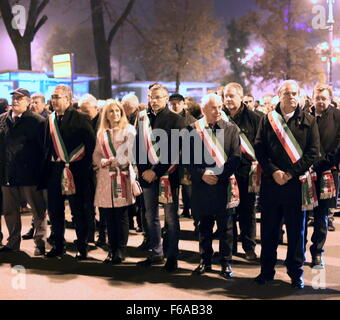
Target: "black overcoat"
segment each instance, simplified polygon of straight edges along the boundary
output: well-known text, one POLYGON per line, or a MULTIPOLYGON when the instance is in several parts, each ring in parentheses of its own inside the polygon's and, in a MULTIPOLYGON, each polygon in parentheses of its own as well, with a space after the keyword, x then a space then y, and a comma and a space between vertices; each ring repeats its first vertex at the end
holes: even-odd
MULTIPOLYGON (((205 148, 197 130, 195 129, 194 124, 188 127, 187 134, 191 136, 190 141, 190 158, 185 155, 186 150, 182 150, 182 163, 188 170, 191 176, 192 184, 192 192, 191 203, 193 212, 199 216, 222 214, 226 213, 227 199, 227 190, 229 182, 229 177, 234 174, 240 162, 241 156, 240 140, 237 128, 234 124, 221 120, 217 122, 217 129, 223 129, 223 141, 220 140, 228 159, 220 171, 216 169, 216 165, 212 158, 205 148), (209 185, 202 180, 202 176, 207 169, 213 170, 219 179, 217 185, 209 185)), ((187 145, 188 137, 183 137, 182 147, 187 149, 187 145)), ((216 135, 219 139, 219 134, 216 135)))
MULTIPOLYGON (((303 174, 309 169, 320 152, 320 140, 317 125, 315 119, 310 115, 302 111, 300 107, 297 107, 293 116, 288 120, 287 124, 292 133, 302 149, 303 154, 300 160, 293 164, 288 155, 282 146, 271 126, 268 119, 268 114, 261 119, 260 125, 255 142, 255 152, 262 169, 262 176, 260 197, 263 204, 270 203, 280 203, 284 204, 293 203, 301 203, 301 184, 298 177, 303 174), (282 186, 278 185, 273 179, 272 175, 276 170, 281 170, 289 173, 294 177, 282 186)), ((280 104, 277 104, 276 111, 281 114, 280 104)))
POLYGON ((12 118, 12 111, 8 111, 0 116, 0 185, 13 186, 30 186, 39 184, 41 176, 41 170, 44 158, 44 151, 43 147, 44 139, 44 129, 45 119, 39 115, 27 110, 14 122, 12 118))

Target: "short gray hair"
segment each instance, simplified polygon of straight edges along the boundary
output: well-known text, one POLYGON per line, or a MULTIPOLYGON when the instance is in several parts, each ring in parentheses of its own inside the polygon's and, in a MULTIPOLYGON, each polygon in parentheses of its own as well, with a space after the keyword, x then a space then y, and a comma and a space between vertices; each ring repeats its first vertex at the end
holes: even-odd
POLYGON ((139 103, 138 97, 135 95, 131 93, 126 95, 122 98, 121 102, 122 102, 123 105, 126 102, 137 107, 138 107, 139 103))
POLYGON ((218 95, 214 93, 211 93, 204 96, 201 101, 202 108, 204 108, 207 104, 211 102, 215 102, 219 105, 223 105, 221 96, 218 95))
POLYGON ((42 102, 43 103, 45 103, 45 96, 43 94, 39 93, 36 93, 32 95, 31 98, 31 99, 35 99, 39 98, 42 102))
POLYGON ((68 96, 70 100, 70 102, 72 102, 73 92, 72 94, 72 89, 68 86, 64 84, 59 84, 61 85, 57 85, 54 90, 62 90, 66 96, 68 96))
POLYGON ((231 87, 229 88, 234 88, 238 94, 239 95, 242 97, 244 96, 244 92, 243 88, 240 84, 235 82, 230 82, 232 83, 228 83, 223 89, 222 92, 222 96, 224 99, 224 92, 227 88, 231 87))
POLYGON ((298 90, 298 94, 300 91, 300 87, 297 81, 293 80, 289 79, 291 80, 286 80, 281 83, 278 89, 278 96, 280 96, 280 94, 283 89, 284 88, 288 85, 293 85, 297 86, 298 90))
POLYGON ((97 107, 97 100, 93 95, 89 94, 85 94, 79 99, 78 104, 80 107, 83 104, 87 103, 92 107, 97 107))

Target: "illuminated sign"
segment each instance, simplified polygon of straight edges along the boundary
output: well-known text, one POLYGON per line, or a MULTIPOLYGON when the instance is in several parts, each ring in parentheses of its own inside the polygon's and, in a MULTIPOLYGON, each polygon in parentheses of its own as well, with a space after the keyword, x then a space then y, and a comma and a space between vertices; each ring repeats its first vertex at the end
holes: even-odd
POLYGON ((53 56, 53 67, 54 77, 57 78, 71 78, 72 76, 72 62, 73 64, 72 58, 72 54, 60 54, 62 55, 57 55, 53 56))

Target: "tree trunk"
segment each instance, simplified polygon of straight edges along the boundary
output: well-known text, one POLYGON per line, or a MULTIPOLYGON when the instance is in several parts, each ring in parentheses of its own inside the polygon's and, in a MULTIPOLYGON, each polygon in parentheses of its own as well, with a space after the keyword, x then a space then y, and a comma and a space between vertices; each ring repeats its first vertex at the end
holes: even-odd
POLYGON ((112 83, 111 76, 110 47, 106 38, 105 34, 105 30, 103 12, 103 7, 102 0, 91 0, 91 5, 93 30, 94 44, 97 63, 98 73, 99 79, 99 99, 108 99, 112 97, 112 83))
POLYGON ((179 93, 180 83, 180 77, 181 75, 179 71, 177 71, 176 74, 176 93, 179 93))
POLYGON ((32 70, 31 55, 31 41, 22 39, 21 41, 14 44, 17 55, 17 61, 18 69, 21 70, 32 70))

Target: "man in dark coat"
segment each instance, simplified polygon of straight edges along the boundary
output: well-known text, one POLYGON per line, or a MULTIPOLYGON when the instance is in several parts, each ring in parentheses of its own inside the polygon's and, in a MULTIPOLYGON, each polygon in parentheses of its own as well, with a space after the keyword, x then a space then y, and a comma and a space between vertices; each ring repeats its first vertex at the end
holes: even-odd
POLYGON ((233 239, 233 230, 231 209, 227 209, 227 205, 229 177, 234 174, 239 164, 241 156, 240 141, 236 126, 229 122, 225 122, 221 117, 221 113, 223 105, 221 97, 215 94, 209 94, 202 98, 202 111, 205 117, 187 128, 190 130, 184 134, 182 145, 182 162, 188 169, 191 175, 192 185, 192 208, 197 216, 199 223, 199 235, 201 259, 199 266, 195 269, 193 273, 199 275, 211 270, 211 266, 213 253, 212 245, 213 237, 213 228, 215 221, 217 222, 218 234, 220 243, 219 254, 221 266, 221 274, 224 278, 228 278, 232 277, 232 270, 231 266, 233 239), (206 144, 202 139, 202 131, 196 129, 199 123, 204 124, 206 130, 216 137, 225 155, 225 162, 218 165, 213 155, 217 154, 216 145, 211 146, 213 152, 209 152, 206 144), (186 155, 189 149, 191 154, 186 155))
MULTIPOLYGON (((236 210, 237 215, 235 215, 234 226, 234 248, 237 248, 237 233, 236 218, 238 218, 240 230, 240 235, 243 249, 245 252, 245 258, 251 261, 257 258, 255 251, 256 222, 254 204, 255 206, 255 192, 248 192, 249 180, 249 175, 252 163, 247 154, 242 154, 241 162, 235 174, 237 181, 240 194, 240 203, 236 210)), ((243 89, 241 85, 237 83, 229 83, 223 90, 222 96, 226 114, 230 119, 241 131, 246 137, 251 145, 252 147, 254 144, 256 135, 260 119, 260 117, 252 111, 244 104, 242 103, 243 95, 243 89)))
POLYGON ((153 264, 158 264, 163 262, 164 254, 168 258, 164 267, 166 271, 172 271, 177 270, 178 244, 180 231, 178 213, 178 196, 179 180, 177 168, 167 176, 167 172, 173 162, 179 159, 179 147, 176 151, 171 149, 171 138, 173 129, 177 130, 178 136, 181 129, 185 127, 183 119, 176 114, 170 111, 167 104, 169 97, 167 88, 157 84, 150 89, 150 103, 151 107, 145 115, 138 122, 138 128, 136 140, 136 147, 137 163, 145 204, 147 225, 150 241, 150 256, 145 260, 137 263, 142 266, 149 266, 153 264), (164 200, 164 206, 166 229, 164 236, 163 247, 161 242, 161 228, 159 218, 159 194, 161 179, 166 185, 169 180, 171 190, 172 200, 169 198, 164 200), (156 137, 155 148, 160 148, 159 160, 155 159, 151 163, 151 154, 154 150, 152 144, 147 143, 145 135, 148 131, 150 135, 160 134, 156 137), (150 127, 143 131, 143 127, 148 125, 149 122, 150 127), (168 151, 163 151, 165 147, 168 151), (163 253, 164 246, 165 252, 163 253))
POLYGON ((13 98, 13 105, 12 110, 5 113, 0 116, 0 180, 3 196, 3 211, 5 219, 9 232, 9 236, 7 244, 0 250, 3 252, 16 250, 20 250, 21 234, 20 200, 22 196, 31 206, 34 219, 35 234, 33 236, 36 247, 34 255, 43 255, 45 252, 46 228, 46 207, 42 191, 37 191, 37 186, 40 180, 41 174, 41 169, 44 158, 44 130, 45 120, 40 116, 33 113, 29 110, 30 101, 30 95, 27 90, 20 88, 12 92, 13 98))
POLYGON ((261 213, 261 274, 255 279, 260 285, 273 280, 275 273, 275 265, 277 261, 277 250, 282 217, 284 217, 288 236, 288 249, 286 263, 287 270, 292 282, 292 286, 298 288, 304 288, 302 267, 304 263, 305 240, 304 238, 306 211, 302 209, 302 184, 299 179, 307 172, 319 154, 320 141, 316 123, 313 117, 303 112, 298 104, 299 98, 299 86, 295 81, 289 80, 282 83, 278 92, 280 101, 275 110, 262 118, 255 142, 255 148, 256 156, 263 170, 260 193, 261 213), (272 120, 274 116, 279 119, 282 126, 286 124, 294 139, 283 136, 280 141, 274 130, 272 120), (290 141, 296 147, 292 150, 301 150, 293 161, 291 155, 292 146, 289 150, 283 147, 288 145, 290 141))
POLYGON ((336 207, 335 195, 338 183, 338 165, 334 160, 336 149, 340 142, 340 111, 331 105, 331 101, 333 94, 332 90, 328 85, 318 84, 314 88, 313 93, 314 111, 311 115, 315 116, 320 136, 320 148, 321 156, 314 161, 314 168, 317 174, 316 188, 319 206, 315 208, 313 213, 314 219, 314 229, 312 237, 312 243, 310 250, 312 257, 312 266, 320 269, 324 267, 324 262, 321 255, 324 251, 324 245, 327 237, 329 209, 336 207), (321 180, 325 180, 328 169, 329 178, 334 179, 334 194, 321 198, 321 180))
POLYGON ((244 94, 243 100, 242 102, 247 106, 249 110, 255 113, 261 118, 263 115, 264 117, 264 113, 260 111, 256 108, 254 97, 250 94, 246 94, 245 96, 244 94))
POLYGON ((48 205, 54 239, 54 246, 51 251, 46 254, 46 257, 59 257, 63 255, 64 251, 64 234, 65 212, 64 202, 67 197, 73 217, 77 236, 77 247, 78 251, 76 258, 81 260, 87 258, 87 243, 86 243, 88 232, 87 213, 89 202, 85 200, 88 198, 90 192, 89 187, 92 181, 92 156, 95 146, 96 141, 95 134, 88 116, 72 108, 72 91, 67 85, 58 85, 55 89, 52 95, 52 102, 54 111, 49 118, 49 122, 46 128, 46 152, 47 164, 46 172, 48 195, 48 205))
MULTIPOLYGON (((174 94, 170 96, 169 101, 171 106, 171 110, 181 116, 184 119, 186 127, 192 124, 197 120, 187 111, 185 103, 185 99, 182 95, 178 94, 174 94)), ((182 193, 183 211, 181 216, 189 218, 191 217, 190 212, 191 206, 190 208, 191 195, 192 191, 191 189, 191 185, 188 180, 186 184, 182 184, 180 180, 182 188, 181 187, 182 193)), ((180 169, 180 179, 181 181, 185 173, 181 171, 183 169, 180 169)), ((187 180, 189 179, 184 179, 187 180)))

